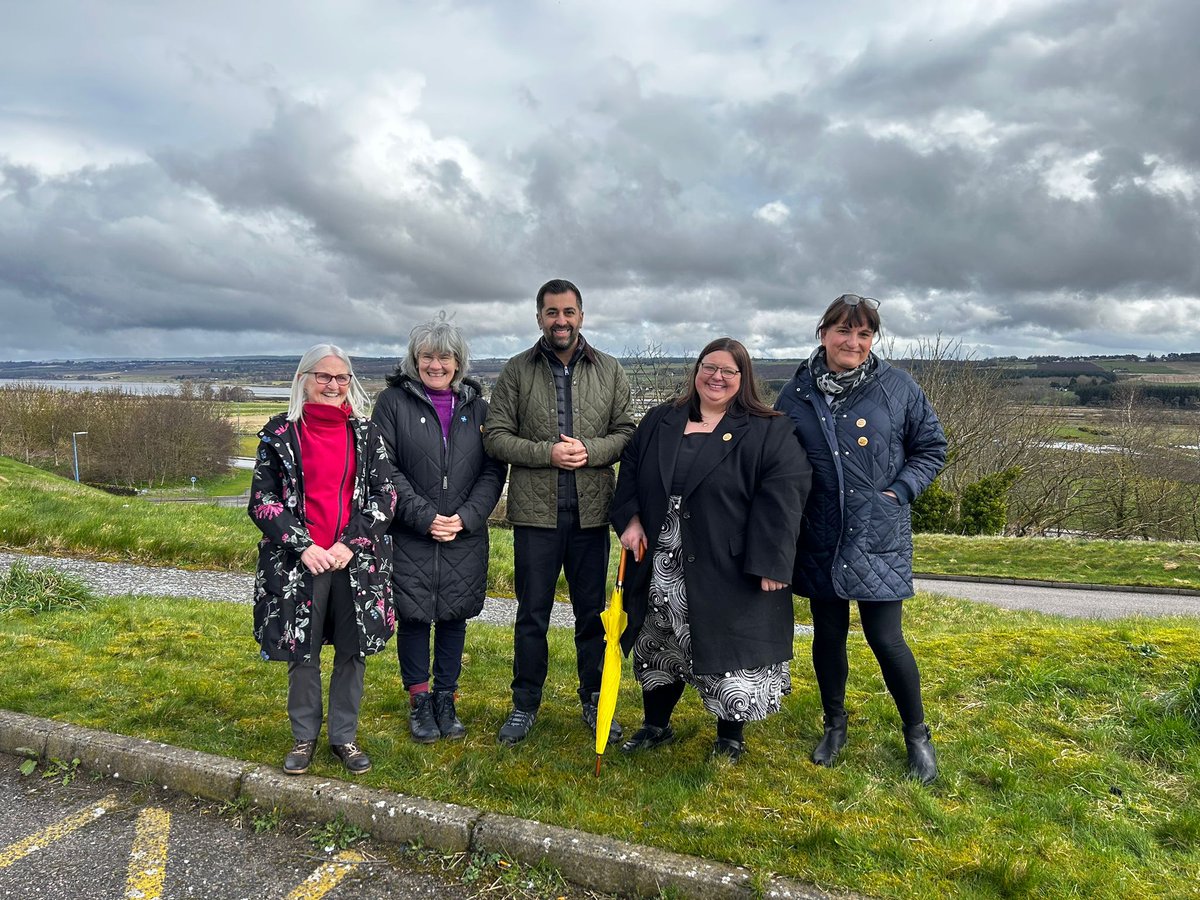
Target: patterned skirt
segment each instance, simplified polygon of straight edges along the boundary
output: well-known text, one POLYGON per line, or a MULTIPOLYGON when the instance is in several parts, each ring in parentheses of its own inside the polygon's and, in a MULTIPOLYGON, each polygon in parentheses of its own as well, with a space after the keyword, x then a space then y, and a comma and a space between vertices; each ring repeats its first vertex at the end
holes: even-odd
POLYGON ((679 496, 670 496, 668 511, 654 556, 646 618, 632 648, 634 673, 643 689, 648 690, 682 681, 693 686, 698 692, 706 709, 719 718, 741 721, 761 720, 779 711, 782 697, 791 692, 790 672, 787 660, 764 666, 716 674, 697 674, 693 672, 687 593, 684 577, 679 496))

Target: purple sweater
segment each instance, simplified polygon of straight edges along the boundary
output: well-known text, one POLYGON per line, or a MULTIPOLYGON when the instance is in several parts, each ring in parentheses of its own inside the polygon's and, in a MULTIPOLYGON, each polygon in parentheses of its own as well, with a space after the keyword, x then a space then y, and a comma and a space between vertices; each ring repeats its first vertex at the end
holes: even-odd
POLYGON ((434 390, 425 386, 424 391, 436 411, 442 430, 444 442, 448 440, 449 430, 455 402, 455 397, 452 389, 440 390, 434 390))

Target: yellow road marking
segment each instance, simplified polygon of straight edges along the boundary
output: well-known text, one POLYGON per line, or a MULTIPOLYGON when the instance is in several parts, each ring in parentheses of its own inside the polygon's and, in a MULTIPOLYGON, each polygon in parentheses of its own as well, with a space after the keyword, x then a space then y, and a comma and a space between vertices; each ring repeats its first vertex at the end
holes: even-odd
POLYGON ((364 861, 365 857, 355 851, 343 851, 330 862, 322 865, 315 871, 299 886, 290 893, 285 900, 319 900, 335 887, 351 872, 355 865, 364 861))
POLYGON ((162 808, 151 807, 142 810, 138 816, 128 869, 125 896, 126 900, 160 900, 164 884, 167 860, 170 823, 170 813, 162 808))
POLYGON ((0 850, 0 869, 6 868, 31 853, 35 852, 85 826, 96 820, 106 813, 109 806, 115 804, 117 797, 113 794, 105 797, 100 801, 51 825, 24 839, 11 844, 0 850))

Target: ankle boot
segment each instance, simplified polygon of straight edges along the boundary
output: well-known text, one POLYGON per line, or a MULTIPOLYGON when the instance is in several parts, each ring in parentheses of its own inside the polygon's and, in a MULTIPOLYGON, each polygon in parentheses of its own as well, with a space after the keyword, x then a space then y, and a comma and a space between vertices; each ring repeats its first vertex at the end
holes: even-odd
POLYGON ((924 722, 914 725, 906 725, 903 730, 908 759, 908 776, 925 785, 932 783, 938 776, 936 753, 931 741, 931 731, 924 722))
POLYGON ((423 691, 412 696, 409 722, 411 735, 414 741, 422 744, 435 742, 440 738, 441 734, 435 719, 431 694, 427 691, 423 691))
POLYGON ((464 738, 467 732, 466 728, 456 714, 455 695, 453 691, 434 691, 433 696, 433 709, 437 727, 442 737, 451 740, 458 740, 464 738))
POLYGON ((839 716, 825 717, 823 737, 814 750, 811 757, 812 762, 820 766, 829 767, 833 766, 837 757, 847 741, 847 717, 845 713, 839 716))

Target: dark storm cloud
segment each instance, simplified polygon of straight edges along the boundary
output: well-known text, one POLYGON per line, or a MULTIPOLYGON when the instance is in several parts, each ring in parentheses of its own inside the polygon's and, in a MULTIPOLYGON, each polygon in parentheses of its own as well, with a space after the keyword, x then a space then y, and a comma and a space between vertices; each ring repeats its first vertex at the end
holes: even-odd
MULTIPOLYGON (((155 52, 107 58, 92 71, 77 57, 28 103, 0 90, 0 122, 21 130, 22 139, 0 138, 0 299, 23 308, 12 321, 11 353, 58 346, 127 353, 179 339, 220 352, 274 342, 301 348, 321 336, 385 352, 402 344, 412 323, 445 309, 469 328, 476 353, 504 355, 533 340, 533 291, 550 276, 570 277, 584 289, 588 333, 610 349, 656 342, 694 349, 713 334, 734 333, 763 353, 806 350, 815 318, 833 296, 852 289, 885 299, 889 332, 903 342, 947 330, 978 343, 1024 353, 1057 342, 1106 347, 1164 331, 1146 312, 1147 302, 1200 303, 1200 117, 1191 94, 1199 72, 1200 5, 1176 0, 1132 4, 1103 0, 1021 6, 984 19, 876 9, 871 27, 813 6, 804 30, 775 6, 752 4, 680 22, 651 8, 590 9, 580 22, 549 5, 502 21, 487 4, 461 4, 422 12, 422 40, 385 28, 354 41, 329 41, 340 20, 300 17, 297 45, 244 35, 219 46, 193 37, 150 39, 136 28, 120 47, 155 52), (322 47, 343 43, 377 59, 305 59, 305 36, 322 47), (90 78, 91 109, 70 109, 68 86, 90 78), (440 38, 456 46, 456 61, 434 52, 440 38), (463 60, 479 61, 478 75, 464 75, 463 60)), ((1189 315, 1171 336, 1176 343, 1200 340, 1200 316, 1189 315)), ((32 60, 26 69, 48 84, 46 61, 32 60)), ((20 73, 10 53, 0 73, 20 73)))

